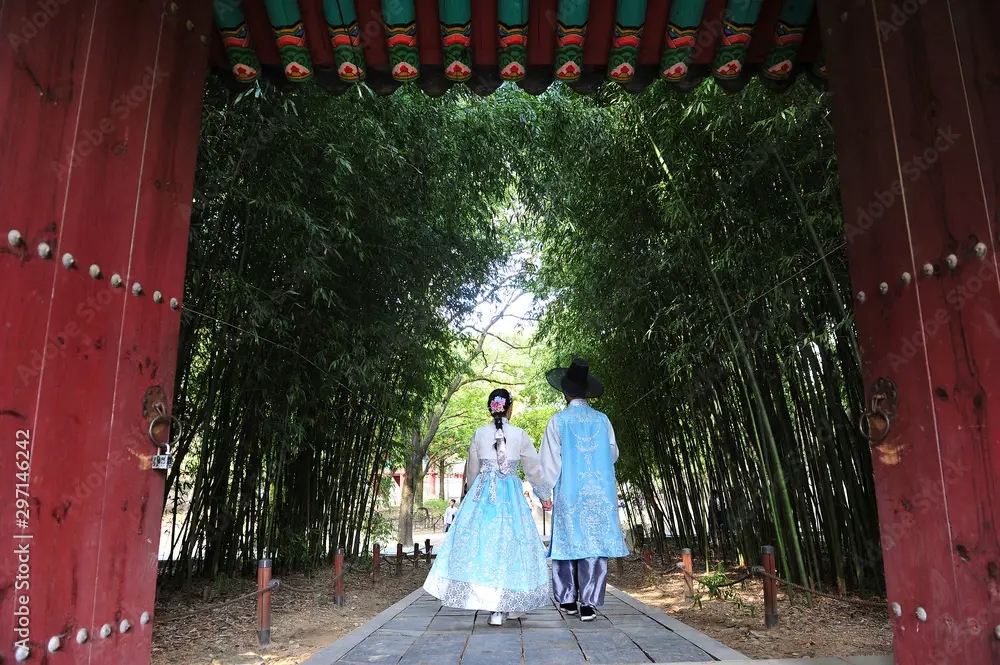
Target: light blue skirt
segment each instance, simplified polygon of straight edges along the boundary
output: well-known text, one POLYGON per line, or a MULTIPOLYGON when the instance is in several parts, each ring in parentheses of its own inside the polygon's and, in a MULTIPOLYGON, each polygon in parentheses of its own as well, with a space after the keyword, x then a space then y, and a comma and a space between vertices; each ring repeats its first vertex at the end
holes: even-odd
POLYGON ((462 505, 424 584, 424 589, 448 607, 495 612, 526 612, 551 604, 550 576, 542 543, 514 467, 501 474, 494 461, 485 462, 462 505))

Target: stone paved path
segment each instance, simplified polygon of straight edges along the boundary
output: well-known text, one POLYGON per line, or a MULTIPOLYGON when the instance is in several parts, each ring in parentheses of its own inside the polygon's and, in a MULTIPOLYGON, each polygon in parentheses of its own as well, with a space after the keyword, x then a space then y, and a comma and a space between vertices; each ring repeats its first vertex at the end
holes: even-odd
POLYGON ((560 665, 712 662, 722 660, 748 660, 744 656, 620 592, 609 587, 605 605, 596 621, 584 623, 576 617, 566 617, 553 605, 528 614, 518 620, 508 620, 501 628, 487 625, 488 613, 443 608, 436 599, 422 592, 416 592, 365 626, 308 660, 304 665, 358 665, 374 663, 389 665, 560 665))

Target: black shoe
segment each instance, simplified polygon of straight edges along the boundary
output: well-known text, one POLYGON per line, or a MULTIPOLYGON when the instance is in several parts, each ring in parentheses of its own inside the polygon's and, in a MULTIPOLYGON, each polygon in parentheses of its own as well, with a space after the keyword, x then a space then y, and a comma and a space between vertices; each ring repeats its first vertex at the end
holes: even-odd
POLYGON ((560 607, 567 615, 574 616, 578 614, 578 609, 576 603, 570 603, 566 604, 561 604, 560 607))
POLYGON ((593 607, 583 606, 580 609, 581 620, 586 622, 587 621, 593 621, 596 617, 596 611, 593 607))

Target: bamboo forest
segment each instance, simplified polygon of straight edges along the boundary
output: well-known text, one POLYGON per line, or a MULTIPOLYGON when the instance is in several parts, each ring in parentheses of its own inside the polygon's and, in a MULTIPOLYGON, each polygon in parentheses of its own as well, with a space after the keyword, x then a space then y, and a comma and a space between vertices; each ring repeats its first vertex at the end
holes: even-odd
POLYGON ((411 544, 426 503, 424 479, 464 460, 474 428, 487 424, 486 395, 498 385, 512 390, 513 418, 539 445, 547 419, 560 408, 562 397, 545 383, 545 370, 585 357, 607 390, 595 404, 613 423, 621 453, 617 471, 629 547, 663 553, 689 547, 702 570, 715 563, 756 565, 763 544, 777 547, 780 575, 810 588, 865 596, 884 593, 870 446, 857 429, 864 397, 846 261, 837 168, 827 95, 802 80, 780 95, 756 85, 728 96, 711 79, 685 95, 657 83, 638 96, 609 85, 587 97, 558 84, 536 97, 506 85, 487 98, 456 87, 436 99, 409 87, 379 98, 362 88, 339 97, 309 89, 280 92, 264 84, 239 95, 212 78, 205 91, 174 407, 187 426, 168 476, 164 500, 165 584, 254 574, 259 558, 273 557, 276 569, 303 572, 327 565, 337 547, 362 566, 376 541, 384 548, 411 544), (395 469, 404 470, 399 509, 388 507, 395 469))

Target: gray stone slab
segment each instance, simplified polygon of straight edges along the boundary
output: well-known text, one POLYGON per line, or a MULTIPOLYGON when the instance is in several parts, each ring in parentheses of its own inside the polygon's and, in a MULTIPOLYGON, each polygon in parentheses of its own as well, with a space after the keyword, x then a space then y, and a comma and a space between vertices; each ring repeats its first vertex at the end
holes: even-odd
POLYGON ((426 617, 430 618, 440 612, 437 608, 421 607, 410 606, 398 614, 397 617, 426 617))
POLYGON ((444 616, 438 615, 432 619, 427 628, 428 632, 459 631, 472 632, 475 616, 444 616))
POLYGON ((569 645, 576 646, 576 639, 571 631, 563 627, 558 628, 544 629, 522 629, 522 641, 525 647, 529 645, 559 645, 557 646, 569 645))
POLYGON ((566 623, 571 630, 576 631, 586 631, 590 632, 597 631, 610 631, 614 630, 614 626, 607 617, 598 616, 590 621, 583 621, 578 617, 568 617, 566 623))
POLYGON ((547 619, 523 618, 520 622, 522 630, 532 630, 567 629, 567 623, 561 619, 558 618, 554 620, 547 619))
POLYGON ((545 607, 536 609, 526 613, 527 614, 555 614, 560 615, 563 613, 554 607, 550 606, 545 607))
POLYGON ((484 631, 473 633, 469 639, 462 660, 462 665, 521 665, 522 652, 521 647, 521 639, 519 631, 505 632, 484 631))
POLYGON ((400 665, 459 665, 466 646, 468 635, 461 633, 446 633, 442 634, 425 634, 416 640, 405 653, 400 661, 400 665))
POLYGON ((611 594, 607 594, 604 603, 603 607, 622 606, 627 606, 627 604, 619 598, 611 594))
POLYGON ((649 657, 658 663, 672 663, 688 661, 711 661, 711 656, 685 639, 671 632, 661 628, 657 631, 642 629, 634 629, 630 630, 626 628, 623 632, 649 657))
POLYGON ((428 626, 431 622, 431 616, 421 617, 406 617, 401 614, 384 624, 383 629, 388 630, 407 632, 414 631, 421 633, 427 630, 428 626))
POLYGON ((583 654, 575 644, 568 647, 538 647, 529 648, 526 643, 523 656, 523 665, 583 665, 585 661, 583 654))
POLYGON ((650 617, 643 615, 621 615, 617 616, 608 617, 608 619, 616 628, 624 629, 625 627, 663 631, 670 630, 650 617))
POLYGON ((472 649, 494 651, 505 651, 512 650, 520 652, 521 648, 521 637, 520 632, 482 631, 477 631, 472 634, 467 645, 467 650, 472 649))
MULTIPOLYGON (((506 621, 503 627, 488 626, 489 613, 442 607, 439 601, 421 591, 415 592, 358 630, 309 659, 304 665, 358 665, 375 663, 382 665, 533 665, 635 664, 655 662, 676 663, 687 662, 703 664, 715 660, 748 660, 680 622, 609 587, 607 601, 598 619, 583 623, 578 616, 566 616, 553 606, 546 606, 506 621), (736 656, 719 658, 727 652, 736 656), (719 650, 714 653, 701 645, 719 650)), ((810 665, 849 665, 845 658, 823 661, 808 661, 810 665)), ((850 665, 892 665, 890 660, 861 660, 850 665)))
POLYGON ((640 615, 643 614, 635 609, 624 606, 622 607, 615 607, 611 608, 605 607, 599 609, 599 614, 606 616, 640 615))
POLYGON ((530 614, 521 616, 520 619, 523 621, 550 622, 564 622, 565 620, 563 616, 559 614, 550 614, 546 613, 544 614, 530 614))
POLYGON ((336 662, 353 664, 372 663, 377 663, 381 665, 395 665, 418 637, 390 631, 377 630, 336 662))
POLYGON ((604 665, 651 662, 639 647, 634 644, 625 634, 615 630, 595 631, 573 631, 588 662, 604 665))

